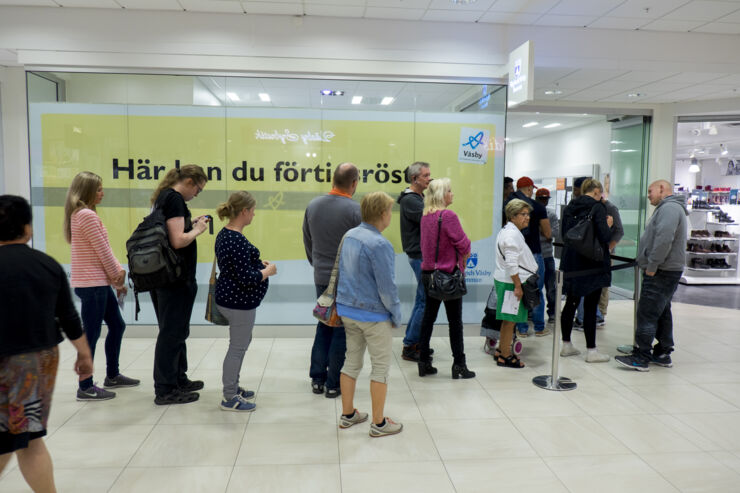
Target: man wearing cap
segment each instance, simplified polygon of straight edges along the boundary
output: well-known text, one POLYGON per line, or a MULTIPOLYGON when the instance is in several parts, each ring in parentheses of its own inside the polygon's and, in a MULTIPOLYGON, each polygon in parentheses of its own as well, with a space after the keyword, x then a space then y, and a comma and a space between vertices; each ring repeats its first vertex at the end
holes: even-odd
MULTIPOLYGON (((552 327, 555 321, 555 298, 556 294, 555 275, 555 264, 554 257, 553 238, 547 239, 540 233, 540 242, 545 269, 544 279, 544 283, 546 291, 547 307, 547 326, 552 327)), ((559 229, 559 220, 554 210, 547 207, 549 201, 551 197, 548 189, 543 187, 537 189, 535 200, 546 207, 547 215, 553 237, 559 229)))
MULTIPOLYGON (((534 183, 531 178, 525 176, 518 179, 516 183, 517 190, 509 197, 523 200, 532 207, 528 227, 521 231, 524 236, 526 244, 530 249, 538 265, 538 286, 540 290, 540 304, 534 308, 532 315, 536 336, 543 336, 549 334, 550 330, 545 327, 544 313, 545 309, 545 302, 542 290, 544 283, 545 268, 540 245, 540 233, 548 240, 552 239, 551 229, 546 208, 540 203, 531 198, 535 188, 534 183)), ((528 333, 528 323, 517 323, 517 329, 520 337, 526 337, 528 333)))

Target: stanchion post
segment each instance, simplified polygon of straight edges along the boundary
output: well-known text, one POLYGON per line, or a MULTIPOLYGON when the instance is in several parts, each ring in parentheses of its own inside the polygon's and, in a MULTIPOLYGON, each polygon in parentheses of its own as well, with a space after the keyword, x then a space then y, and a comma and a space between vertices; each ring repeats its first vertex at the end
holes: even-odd
POLYGON ((556 272, 556 304, 555 329, 553 333, 553 341, 551 375, 541 375, 533 378, 534 385, 547 390, 560 391, 574 390, 578 385, 570 379, 559 376, 559 350, 561 334, 561 305, 562 299, 563 277, 562 271, 559 268, 556 272))
POLYGON ((634 269, 634 280, 633 313, 633 338, 632 345, 621 345, 617 347, 618 351, 624 354, 631 354, 636 344, 637 316, 638 306, 640 294, 641 282, 639 265, 635 264, 634 269))

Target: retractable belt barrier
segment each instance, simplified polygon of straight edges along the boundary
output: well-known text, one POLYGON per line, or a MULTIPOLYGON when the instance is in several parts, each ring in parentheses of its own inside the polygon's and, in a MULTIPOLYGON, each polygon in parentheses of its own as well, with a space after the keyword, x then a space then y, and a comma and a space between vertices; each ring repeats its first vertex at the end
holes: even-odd
MULTIPOLYGON (((565 273, 559 269, 556 272, 556 289, 555 326, 553 336, 552 357, 551 374, 537 376, 532 379, 534 385, 547 390, 558 391, 572 390, 577 388, 576 382, 569 378, 559 376, 559 349, 561 334, 561 315, 562 291, 564 279, 576 278, 604 272, 604 269, 590 269, 565 273)), ((639 298, 639 268, 635 259, 612 255, 610 259, 625 262, 616 266, 610 266, 610 271, 632 268, 635 270, 634 305, 633 326, 636 327, 637 305, 639 298)), ((624 345, 617 348, 621 353, 631 353, 634 345, 634 335, 633 337, 633 345, 624 345)), ((565 246, 561 243, 554 243, 554 246, 565 246)))

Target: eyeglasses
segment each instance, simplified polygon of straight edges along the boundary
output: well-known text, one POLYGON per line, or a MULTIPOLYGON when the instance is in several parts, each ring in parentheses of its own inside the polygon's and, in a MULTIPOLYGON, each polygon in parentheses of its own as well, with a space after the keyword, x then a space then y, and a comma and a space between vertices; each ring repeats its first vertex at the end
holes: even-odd
POLYGON ((530 213, 528 212, 521 212, 516 215, 520 215, 528 217, 530 216, 530 213))
POLYGON ((196 183, 195 185, 197 190, 196 195, 197 195, 202 192, 204 187, 196 183))

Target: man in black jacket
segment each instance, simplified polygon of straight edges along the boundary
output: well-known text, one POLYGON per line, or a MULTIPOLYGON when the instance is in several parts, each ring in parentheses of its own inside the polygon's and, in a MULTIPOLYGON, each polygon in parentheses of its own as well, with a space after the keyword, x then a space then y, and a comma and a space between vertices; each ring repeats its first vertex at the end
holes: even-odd
POLYGON ((414 305, 407 327, 403 342, 402 359, 418 362, 419 358, 418 343, 420 335, 420 328, 425 306, 425 292, 421 280, 421 269, 422 257, 420 243, 420 222, 423 214, 424 202, 424 197, 423 193, 427 188, 431 180, 429 164, 425 162, 414 162, 407 170, 407 178, 410 184, 399 196, 397 201, 400 206, 400 225, 403 250, 406 254, 417 281, 417 287, 414 305))

